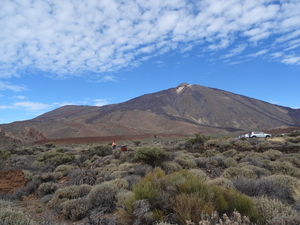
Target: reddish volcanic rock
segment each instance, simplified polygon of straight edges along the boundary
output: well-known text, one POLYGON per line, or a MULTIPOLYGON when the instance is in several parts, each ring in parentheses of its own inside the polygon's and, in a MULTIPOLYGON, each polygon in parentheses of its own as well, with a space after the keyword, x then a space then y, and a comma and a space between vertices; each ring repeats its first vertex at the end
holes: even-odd
POLYGON ((28 181, 28 179, 24 177, 24 174, 22 170, 18 169, 19 170, 0 170, 0 192, 12 193, 17 189, 24 186, 28 181))

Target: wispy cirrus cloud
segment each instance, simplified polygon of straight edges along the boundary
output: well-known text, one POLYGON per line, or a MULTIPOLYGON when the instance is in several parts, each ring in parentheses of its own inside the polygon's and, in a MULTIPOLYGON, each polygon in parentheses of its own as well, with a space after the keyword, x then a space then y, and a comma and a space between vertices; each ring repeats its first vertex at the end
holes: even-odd
POLYGON ((4 82, 0 81, 0 90, 4 91, 5 90, 12 90, 10 91, 18 92, 23 91, 28 89, 25 86, 21 85, 15 85, 8 82, 4 82))
MULTIPOLYGON (((0 13, 1 17, 0 24, 1 29, 0 38, 0 78, 7 78, 21 76, 29 70, 61 78, 72 76, 83 76, 89 72, 93 74, 103 72, 114 71, 127 67, 138 66, 143 61, 155 56, 174 50, 181 52, 188 52, 196 46, 201 46, 203 50, 216 51, 227 49, 232 45, 237 46, 235 49, 229 49, 226 58, 232 57, 240 53, 245 46, 255 46, 265 50, 266 40, 273 42, 273 51, 279 52, 283 43, 292 47, 290 43, 299 37, 300 23, 300 6, 299 1, 264 1, 242 0, 202 0, 198 1, 182 0, 163 1, 155 0, 144 1, 138 0, 130 0, 123 2, 117 0, 105 1, 95 1, 91 0, 81 1, 76 0, 62 1, 57 0, 47 1, 35 0, 29 1, 17 0, 11 1, 5 0, 1 2, 0 13), (246 42, 238 47, 238 40, 242 38, 246 42)), ((281 50, 284 54, 279 61, 287 64, 291 63, 284 56, 292 53, 281 50)), ((294 45, 292 50, 299 49, 299 45, 294 45)), ((10 87, 16 90, 23 87, 10 87)), ((299 54, 293 53, 297 59, 299 54)))

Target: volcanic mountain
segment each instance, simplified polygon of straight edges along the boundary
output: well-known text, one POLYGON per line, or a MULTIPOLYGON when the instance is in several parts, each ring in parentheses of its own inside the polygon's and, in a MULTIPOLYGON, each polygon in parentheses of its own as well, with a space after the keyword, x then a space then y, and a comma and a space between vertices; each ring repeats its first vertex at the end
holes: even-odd
POLYGON ((300 126, 300 109, 294 109, 272 104, 248 97, 217 89, 184 83, 176 87, 150 94, 146 94, 122 103, 98 107, 94 106, 79 106, 71 105, 61 107, 30 120, 14 122, 9 124, 1 124, 2 129, 20 137, 22 136, 22 132, 26 127, 37 130, 43 133, 46 137, 51 139, 77 137, 108 136, 136 135, 149 134, 193 134, 197 132, 202 132, 206 134, 222 134, 234 131, 239 131, 260 130, 283 126, 300 126))

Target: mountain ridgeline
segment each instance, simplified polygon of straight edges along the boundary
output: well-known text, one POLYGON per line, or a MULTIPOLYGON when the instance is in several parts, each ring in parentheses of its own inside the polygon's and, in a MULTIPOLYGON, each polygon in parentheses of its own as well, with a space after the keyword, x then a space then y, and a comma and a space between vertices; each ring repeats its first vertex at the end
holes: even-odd
POLYGON ((197 132, 202 132, 206 134, 225 134, 230 132, 268 129, 283 126, 300 126, 300 109, 294 109, 276 105, 248 97, 217 89, 183 83, 176 87, 150 94, 146 94, 122 103, 99 107, 93 106, 78 106, 72 105, 66 106, 56 109, 30 120, 14 122, 9 124, 2 124, 1 127, 6 131, 20 137, 22 136, 21 131, 28 127, 32 128, 44 133, 50 139, 63 138, 101 136, 114 136, 152 134, 193 134, 197 132))

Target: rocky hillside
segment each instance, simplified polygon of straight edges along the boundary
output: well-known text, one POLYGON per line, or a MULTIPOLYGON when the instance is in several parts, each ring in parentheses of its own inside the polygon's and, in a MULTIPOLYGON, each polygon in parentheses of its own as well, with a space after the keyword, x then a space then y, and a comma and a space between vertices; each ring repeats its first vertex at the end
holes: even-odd
POLYGON ((262 130, 284 126, 300 126, 300 109, 293 109, 272 104, 255 99, 221 90, 202 86, 183 83, 179 86, 158 92, 141 96, 122 103, 100 107, 90 106, 65 106, 46 113, 31 120, 17 122, 1 125, 5 131, 10 132, 18 136, 25 136, 22 132, 26 127, 33 128, 49 138, 89 137, 94 136, 135 135, 162 133, 167 134, 192 134, 200 131, 207 134, 222 134, 234 131, 262 130))

